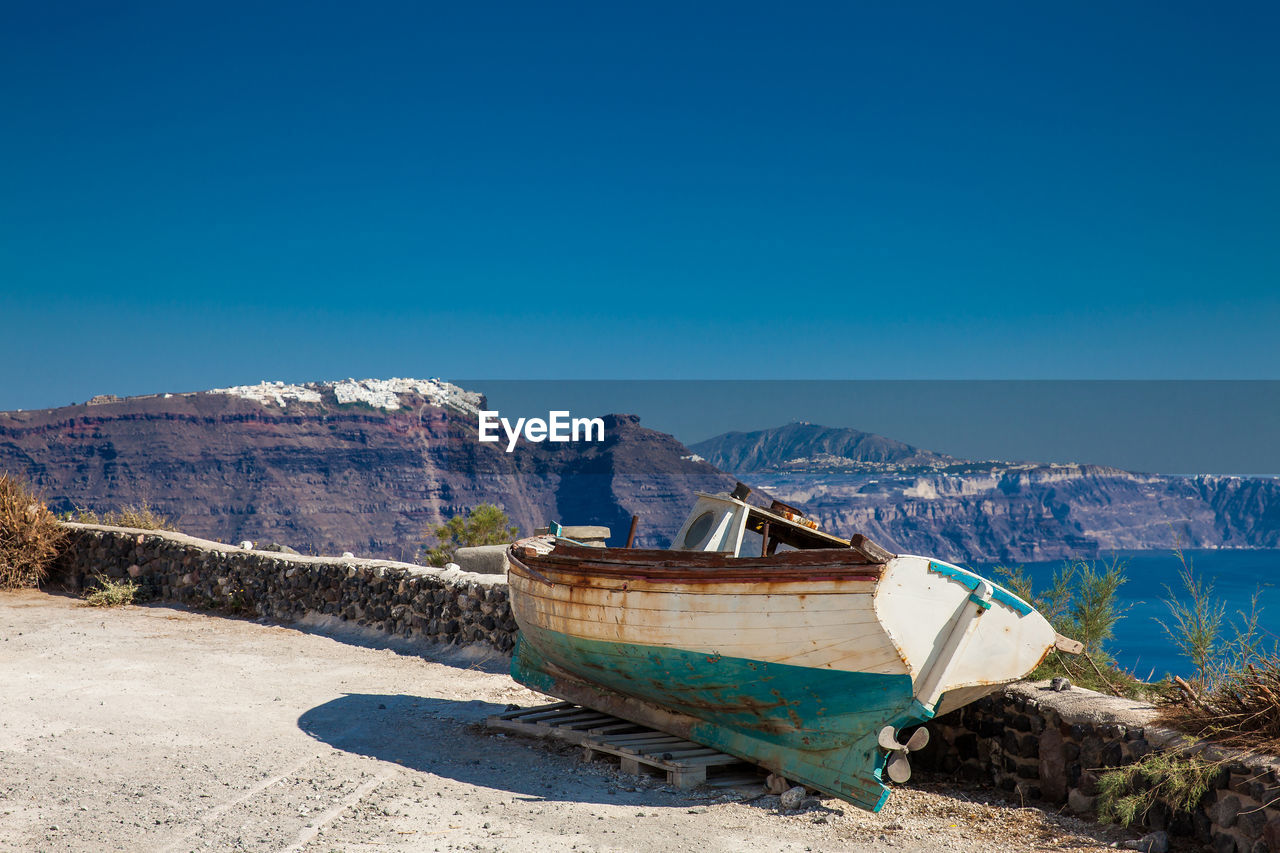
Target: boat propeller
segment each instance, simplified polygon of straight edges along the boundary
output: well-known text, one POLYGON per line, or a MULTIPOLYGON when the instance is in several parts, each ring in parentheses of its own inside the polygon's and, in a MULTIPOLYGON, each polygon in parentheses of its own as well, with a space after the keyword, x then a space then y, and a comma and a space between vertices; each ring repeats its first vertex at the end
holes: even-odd
POLYGON ((922 727, 917 729, 905 744, 899 742, 892 726, 885 726, 878 735, 879 746, 890 753, 887 763, 887 774, 894 783, 905 783, 911 775, 908 753, 922 749, 929 741, 929 731, 922 727))

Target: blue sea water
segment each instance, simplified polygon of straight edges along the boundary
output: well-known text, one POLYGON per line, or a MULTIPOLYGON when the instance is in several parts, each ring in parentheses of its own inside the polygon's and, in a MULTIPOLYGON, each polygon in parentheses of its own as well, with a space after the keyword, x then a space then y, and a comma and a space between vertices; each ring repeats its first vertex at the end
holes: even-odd
MULTIPOLYGON (((1180 564, 1171 551, 1135 551, 1106 555, 1101 562, 1109 562, 1114 556, 1123 562, 1127 581, 1119 590, 1119 598, 1131 607, 1115 627, 1115 637, 1106 646, 1121 666, 1145 680, 1172 674, 1190 676, 1195 672, 1192 664, 1181 655, 1157 620, 1173 626, 1166 598, 1187 599, 1179 578, 1180 564)), ((1193 566, 1196 575, 1213 583, 1213 597, 1225 604, 1224 632, 1233 637, 1228 623, 1241 621, 1240 611, 1249 612, 1254 592, 1259 592, 1260 617, 1258 623, 1268 648, 1280 639, 1280 550, 1188 550, 1183 553, 1193 566)), ((1047 588, 1053 573, 1064 565, 1059 561, 1022 564, 1037 590, 1047 588)), ((971 568, 998 581, 992 570, 996 564, 974 563, 971 568)))

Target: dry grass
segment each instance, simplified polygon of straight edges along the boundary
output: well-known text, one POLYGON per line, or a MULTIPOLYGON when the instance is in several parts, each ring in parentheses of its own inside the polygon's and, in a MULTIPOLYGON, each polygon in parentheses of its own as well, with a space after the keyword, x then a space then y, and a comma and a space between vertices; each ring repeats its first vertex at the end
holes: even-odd
POLYGON ((100 515, 92 510, 78 509, 66 519, 80 523, 151 530, 178 531, 172 519, 156 511, 146 500, 139 506, 127 505, 118 510, 100 515))
POLYGON ((139 506, 125 506, 115 513, 108 514, 104 523, 117 526, 151 530, 166 530, 173 531, 177 530, 172 520, 156 511, 145 501, 139 506))
POLYGON ((0 473, 0 589, 12 589, 36 587, 44 580, 51 564, 67 534, 55 514, 48 509, 43 500, 26 482, 6 473, 0 473))
POLYGON ((102 575, 96 575, 93 580, 98 584, 96 588, 86 592, 84 596, 84 603, 89 606, 100 607, 111 607, 127 605, 133 603, 139 587, 131 581, 126 580, 116 581, 102 575))
POLYGON ((1280 752, 1280 657, 1268 655, 1219 676, 1204 692, 1180 696, 1160 708, 1161 721, 1182 731, 1236 748, 1274 753, 1280 752))

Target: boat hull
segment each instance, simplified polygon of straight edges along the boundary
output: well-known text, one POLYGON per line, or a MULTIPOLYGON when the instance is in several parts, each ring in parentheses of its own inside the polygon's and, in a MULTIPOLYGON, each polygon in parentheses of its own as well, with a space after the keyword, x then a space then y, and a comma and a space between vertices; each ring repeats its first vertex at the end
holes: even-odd
POLYGON ((509 552, 512 608, 521 632, 512 662, 512 677, 533 689, 662 729, 762 765, 777 774, 876 812, 888 798, 883 776, 887 755, 876 740, 885 726, 897 731, 927 721, 937 712, 974 699, 1029 671, 1053 642, 1054 633, 1031 608, 1002 589, 996 597, 968 572, 913 556, 870 566, 847 551, 790 552, 761 567, 746 559, 717 565, 709 555, 574 548, 557 543, 553 553, 509 552))
POLYGON ((764 766, 784 777, 877 812, 889 794, 881 779, 886 756, 876 743, 876 735, 886 724, 897 729, 925 722, 931 715, 913 701, 910 676, 822 670, 729 657, 714 657, 682 649, 593 641, 548 631, 537 631, 521 635, 512 661, 512 677, 533 689, 643 722, 764 766), (589 681, 577 674, 590 673, 589 681))

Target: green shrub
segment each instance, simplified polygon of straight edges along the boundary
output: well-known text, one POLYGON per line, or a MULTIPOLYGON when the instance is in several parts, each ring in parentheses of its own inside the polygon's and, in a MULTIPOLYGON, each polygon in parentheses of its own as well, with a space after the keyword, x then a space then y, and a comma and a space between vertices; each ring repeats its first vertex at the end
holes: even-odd
POLYGON ((61 512, 58 516, 60 520, 78 523, 99 525, 103 523, 95 511, 77 507, 74 511, 61 512))
POLYGON ((1069 663, 1067 657, 1055 651, 1029 676, 1035 680, 1063 676, 1083 687, 1134 697, 1142 695, 1146 687, 1130 674, 1118 668, 1105 644, 1114 637, 1114 627, 1130 608, 1117 600, 1118 589, 1126 582, 1125 563, 1117 558, 1106 564, 1077 558, 1066 562, 1054 572, 1047 589, 1038 593, 1023 568, 996 567, 995 572, 1012 590, 1036 607, 1058 633, 1081 642, 1085 646, 1082 658, 1069 663))
POLYGON ((1114 664, 1105 645, 1114 635, 1114 626, 1130 607, 1117 602, 1118 589, 1128 580, 1124 573, 1125 563, 1117 558, 1102 564, 1078 558, 1066 562, 1053 574, 1049 588, 1041 593, 1034 592, 1030 579, 1020 567, 1013 569, 998 566, 995 570, 1015 592, 1034 605, 1058 632, 1084 644, 1086 652, 1100 663, 1114 664))
POLYGON ((1238 620, 1227 621, 1225 603, 1214 597, 1213 582, 1197 575, 1193 563, 1178 547, 1173 551, 1180 564, 1179 576, 1184 597, 1179 598, 1166 586, 1169 596, 1165 601, 1171 616, 1170 622, 1158 621, 1171 641, 1197 670, 1190 683, 1177 677, 1160 695, 1160 720, 1166 724, 1196 736, 1246 750, 1277 751, 1280 747, 1280 650, 1274 640, 1268 649, 1264 645, 1260 619, 1259 592, 1255 592, 1248 611, 1237 611, 1238 620))
POLYGON ((1161 802, 1174 813, 1188 814, 1213 787, 1220 770, 1218 765, 1201 757, 1167 753, 1152 753, 1135 763, 1100 774, 1098 781, 1099 794, 1097 802, 1098 814, 1101 820, 1114 822, 1126 827, 1140 821, 1156 802, 1161 802))
POLYGON ((125 580, 116 581, 100 574, 94 576, 95 588, 87 591, 84 596, 84 603, 89 606, 100 607, 111 607, 127 605, 133 603, 138 592, 138 586, 131 581, 125 580))
POLYGON ((11 589, 37 587, 44 579, 67 534, 56 515, 49 510, 44 501, 26 482, 6 473, 0 473, 0 589, 11 589))
POLYGON ((426 563, 433 566, 441 566, 454 561, 458 547, 504 544, 514 541, 519 535, 518 528, 510 525, 509 517, 499 507, 489 504, 482 504, 473 508, 465 516, 454 516, 445 523, 429 531, 429 535, 435 538, 437 544, 433 546, 428 544, 422 546, 426 563))
POLYGON ((1212 689, 1219 681, 1232 678, 1263 655, 1261 630, 1258 624, 1261 613, 1258 591, 1252 598, 1249 612, 1237 611, 1238 621, 1227 623, 1225 602, 1215 599, 1213 581, 1197 576, 1193 563, 1178 546, 1173 552, 1180 564, 1179 577, 1185 598, 1180 598, 1166 585, 1168 596, 1164 601, 1170 612, 1170 622, 1156 620, 1182 655, 1192 662, 1196 670, 1196 680, 1203 689, 1212 689))

